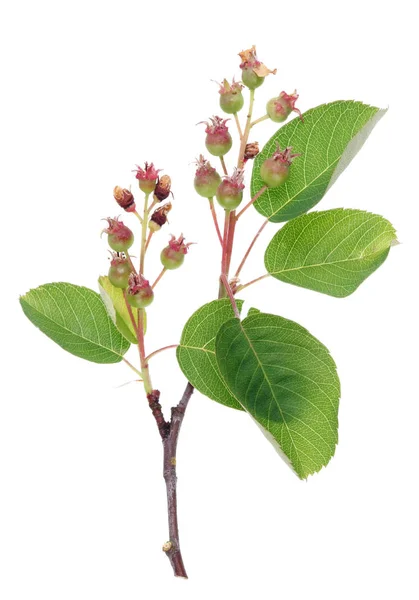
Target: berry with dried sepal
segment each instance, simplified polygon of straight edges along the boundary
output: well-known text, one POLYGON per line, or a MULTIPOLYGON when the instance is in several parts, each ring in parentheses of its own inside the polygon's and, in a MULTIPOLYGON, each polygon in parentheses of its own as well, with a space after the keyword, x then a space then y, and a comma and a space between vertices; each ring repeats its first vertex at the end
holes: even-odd
POLYGON ((297 112, 302 122, 304 120, 300 110, 295 107, 295 103, 298 99, 299 95, 294 91, 291 95, 283 91, 278 96, 268 101, 266 108, 267 113, 270 119, 275 122, 282 122, 286 120, 292 111, 297 112))
POLYGON ((196 192, 201 196, 207 198, 212 198, 216 193, 216 191, 221 182, 221 177, 217 172, 204 157, 201 154, 196 162, 197 168, 195 175, 194 184, 196 192))
POLYGON ((276 74, 276 69, 272 70, 268 69, 262 62, 258 60, 256 53, 256 48, 253 44, 252 48, 240 52, 239 55, 242 61, 240 67, 242 70, 242 80, 245 86, 247 86, 251 91, 262 85, 266 76, 271 73, 276 74))
POLYGON ((178 239, 177 239, 172 235, 170 240, 168 246, 163 249, 160 256, 161 262, 164 267, 169 270, 173 270, 178 268, 182 265, 184 261, 184 257, 187 253, 191 243, 185 244, 183 235, 182 233, 178 239))
POLYGON ((225 177, 217 189, 216 196, 218 202, 225 210, 234 210, 238 207, 242 200, 243 196, 244 182, 243 184, 244 174, 244 170, 242 169, 235 168, 233 175, 231 177, 227 176, 225 177))
POLYGON ((154 190, 154 199, 156 202, 160 202, 168 198, 168 197, 171 192, 171 179, 169 175, 164 175, 158 179, 157 183, 154 190))
POLYGON ((205 144, 208 151, 213 155, 218 157, 223 156, 232 148, 232 138, 226 125, 227 120, 217 116, 215 116, 209 119, 211 123, 205 122, 207 126, 205 131, 207 135, 206 134, 205 144))
POLYGON ((106 219, 108 223, 108 228, 104 229, 101 233, 107 233, 109 246, 116 252, 125 252, 131 247, 134 241, 134 237, 133 232, 120 221, 117 216, 115 219, 109 218, 106 219))
POLYGON ((220 99, 220 106, 223 111, 228 114, 235 114, 241 110, 244 104, 244 99, 242 93, 243 86, 239 82, 235 82, 234 77, 231 85, 225 78, 219 89, 220 99))
POLYGON ((158 175, 161 169, 156 169, 153 163, 148 164, 146 161, 144 169, 143 169, 137 165, 136 178, 139 182, 139 187, 145 194, 149 194, 154 192, 156 186, 158 175))
POLYGON ((288 147, 284 150, 282 152, 278 143, 277 144, 277 148, 272 157, 265 160, 262 164, 260 170, 260 174, 263 181, 269 188, 273 188, 278 187, 284 183, 288 179, 290 170, 290 166, 292 162, 296 157, 301 156, 301 154, 291 154, 292 147, 288 147))
POLYGON ((136 208, 134 197, 130 190, 116 186, 113 191, 113 194, 115 199, 121 208, 123 208, 127 212, 135 212, 136 208))
POLYGON ((109 280, 113 286, 123 289, 127 287, 130 274, 132 270, 128 259, 124 256, 113 253, 108 275, 109 280))
POLYGON ((150 230, 154 232, 160 230, 163 225, 168 221, 167 216, 172 208, 172 204, 169 202, 155 210, 151 217, 148 225, 150 230))
POLYGON ((126 297, 129 304, 135 308, 145 308, 151 304, 154 298, 154 293, 147 279, 142 274, 138 275, 132 272, 129 277, 127 294, 126 297))
POLYGON ((246 161, 252 159, 253 159, 258 155, 260 151, 258 142, 252 142, 245 145, 244 160, 246 161))

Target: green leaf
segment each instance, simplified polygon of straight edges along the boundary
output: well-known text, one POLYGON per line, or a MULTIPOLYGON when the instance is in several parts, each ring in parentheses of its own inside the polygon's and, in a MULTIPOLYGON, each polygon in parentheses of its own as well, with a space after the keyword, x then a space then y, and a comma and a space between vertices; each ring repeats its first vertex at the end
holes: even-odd
POLYGON ((304 113, 304 123, 297 117, 281 128, 272 137, 254 161, 251 186, 252 198, 264 185, 260 175, 260 168, 263 161, 274 153, 277 141, 282 149, 288 146, 293 146, 293 152, 303 154, 292 163, 289 179, 280 187, 267 190, 254 204, 255 208, 272 222, 280 222, 287 221, 306 212, 318 203, 361 148, 374 127, 387 111, 355 101, 338 101, 319 106, 304 113))
POLYGON ((216 356, 219 369, 231 392, 257 422, 267 437, 281 453, 300 478, 305 478, 325 466, 334 454, 338 438, 337 434, 340 387, 335 364, 326 347, 322 344, 305 329, 296 323, 275 315, 260 313, 246 318, 241 322, 236 318, 229 320, 221 327, 216 339, 216 356))
MULTIPOLYGON (((100 276, 98 281, 99 285, 99 289, 101 296, 109 315, 119 331, 131 344, 138 344, 137 336, 129 314, 123 294, 123 290, 112 285, 107 276, 100 276)), ((138 311, 133 309, 133 315, 138 327, 138 311)))
POLYGON ((99 294, 87 288, 67 283, 52 283, 43 285, 20 297, 20 303, 25 314, 34 325, 64 349, 77 356, 96 363, 113 363, 120 362, 130 345, 126 339, 117 330, 109 316, 99 294))
POLYGON ((297 218, 288 223, 275 235, 268 246, 265 255, 265 265, 268 272, 279 280, 337 297, 345 297, 354 292, 362 282, 382 264, 388 255, 390 247, 396 242, 396 234, 392 225, 381 216, 358 210, 348 209, 336 209, 320 212, 314 212, 297 218))
MULTIPOLYGON (((215 340, 217 332, 223 323, 234 316, 230 301, 226 299, 219 299, 206 304, 197 310, 189 319, 184 327, 179 345, 177 349, 177 358, 181 369, 185 376, 196 389, 213 400, 230 407, 242 410, 241 405, 230 392, 219 372, 215 356, 215 340)), ((237 307, 241 309, 243 301, 237 299, 237 307)))

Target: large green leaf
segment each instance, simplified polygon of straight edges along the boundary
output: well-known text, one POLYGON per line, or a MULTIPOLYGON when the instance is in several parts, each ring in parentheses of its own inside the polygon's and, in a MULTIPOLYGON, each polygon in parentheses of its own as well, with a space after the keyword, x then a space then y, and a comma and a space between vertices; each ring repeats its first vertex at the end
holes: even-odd
POLYGON ((265 191, 254 205, 259 212, 274 222, 286 221, 306 212, 317 204, 358 152, 374 127, 386 111, 354 101, 338 101, 319 106, 304 113, 304 122, 296 118, 281 128, 272 137, 255 160, 252 174, 251 191, 253 197, 262 187, 263 182, 260 176, 261 163, 274 152, 278 142, 282 148, 292 146, 294 152, 303 154, 292 163, 289 180, 280 187, 265 191))
POLYGON ((396 234, 392 225, 381 216, 358 210, 348 209, 335 209, 300 216, 286 224, 273 238, 267 248, 265 255, 265 265, 269 273, 277 279, 336 297, 344 297, 354 292, 361 283, 383 263, 396 239, 396 234))
MULTIPOLYGON (((179 345, 177 349, 177 358, 181 369, 191 384, 203 394, 220 403, 230 407, 242 410, 240 403, 236 400, 229 390, 220 374, 215 356, 215 339, 218 331, 222 324, 234 316, 230 301, 226 299, 219 299, 206 304, 197 310, 189 319, 184 327, 179 345)), ((244 301, 237 300, 239 311, 244 301)))
MULTIPOLYGON (((123 294, 123 290, 112 285, 107 276, 100 276, 98 281, 100 293, 108 313, 119 331, 130 343, 137 344, 138 342, 137 337, 123 294)), ((138 328, 138 311, 133 308, 132 313, 138 328)))
POLYGON ((216 358, 221 373, 232 393, 257 422, 268 438, 287 460, 299 477, 304 478, 325 466, 334 454, 337 442, 338 412, 340 386, 334 362, 325 346, 298 324, 278 316, 263 313, 253 314, 241 321, 236 318, 230 319, 221 327, 216 339, 216 358))
POLYGON ((117 330, 108 314, 99 294, 87 288, 63 282, 43 285, 20 297, 20 303, 25 314, 39 329, 63 348, 74 355, 96 363, 115 363, 121 361, 130 344, 117 330))

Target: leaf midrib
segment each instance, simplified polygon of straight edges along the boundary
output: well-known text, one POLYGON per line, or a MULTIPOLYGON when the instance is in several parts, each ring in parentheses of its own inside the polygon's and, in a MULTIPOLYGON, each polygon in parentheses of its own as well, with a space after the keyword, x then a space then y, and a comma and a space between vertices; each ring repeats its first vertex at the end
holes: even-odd
POLYGON ((303 269, 321 267, 326 265, 329 266, 342 263, 358 261, 362 261, 365 258, 369 258, 367 259, 373 258, 381 254, 385 251, 387 251, 387 248, 383 249, 383 250, 363 256, 364 257, 358 257, 351 259, 344 259, 337 261, 318 263, 310 265, 302 265, 298 267, 283 269, 279 271, 274 271, 270 270, 269 273, 272 275, 288 272, 294 271, 298 271, 303 269))

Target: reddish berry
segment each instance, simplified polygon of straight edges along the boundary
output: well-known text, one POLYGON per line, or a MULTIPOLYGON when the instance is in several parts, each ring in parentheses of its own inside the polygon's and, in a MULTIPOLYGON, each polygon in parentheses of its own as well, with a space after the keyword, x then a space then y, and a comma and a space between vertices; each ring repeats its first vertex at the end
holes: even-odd
POLYGON ((194 186, 197 193, 201 196, 207 198, 212 198, 215 194, 218 187, 221 182, 221 177, 205 158, 201 154, 196 163, 198 167, 195 175, 194 186))
POLYGON ((291 154, 292 147, 288 147, 282 152, 278 143, 277 148, 273 156, 265 160, 261 165, 260 172, 261 177, 265 184, 270 188, 280 187, 288 178, 290 166, 293 160, 301 154, 291 154))
POLYGON ((188 249, 191 244, 185 244, 183 234, 177 239, 172 235, 170 240, 168 246, 163 249, 160 256, 162 265, 169 270, 173 270, 179 268, 183 264, 185 255, 188 251, 188 249))
POLYGON ((278 96, 269 100, 266 106, 267 113, 271 120, 275 122, 281 122, 285 121, 292 111, 297 112, 301 120, 303 120, 300 110, 295 107, 295 103, 299 97, 295 90, 293 94, 287 94, 283 90, 278 96))
POLYGON ((254 90, 262 84, 266 76, 270 73, 275 74, 277 69, 269 70, 263 63, 258 60, 256 53, 256 47, 252 45, 252 48, 240 52, 239 55, 242 61, 240 67, 242 70, 242 81, 249 89, 254 90))
POLYGON ((243 183, 244 175, 244 170, 235 168, 234 174, 230 177, 225 177, 217 190, 216 195, 218 203, 226 210, 233 210, 237 208, 242 201, 244 185, 243 183))
POLYGON ((114 251, 119 252, 124 252, 129 249, 132 245, 134 241, 134 237, 133 232, 120 221, 119 221, 117 216, 115 219, 107 218, 108 224, 108 228, 104 229, 103 232, 108 234, 108 241, 109 245, 114 251))
POLYGON ((131 267, 127 258, 114 253, 113 256, 108 274, 109 281, 113 284, 112 285, 118 288, 126 288, 128 284, 128 280, 131 272, 131 267))
POLYGON ((128 212, 134 212, 136 208, 134 197, 130 190, 126 189, 116 186, 113 191, 113 194, 115 199, 121 208, 128 212))
POLYGON ((234 81, 234 77, 231 85, 225 78, 219 89, 220 97, 220 106, 223 111, 228 114, 235 114, 241 110, 244 104, 244 99, 241 91, 243 87, 240 83, 234 81))
POLYGON ((136 176, 139 182, 139 186, 142 191, 147 194, 152 193, 155 189, 158 176, 160 169, 156 169, 153 163, 148 164, 146 161, 144 169, 143 169, 137 165, 136 176))
POLYGON ((211 154, 215 156, 223 156, 232 148, 232 138, 226 125, 227 120, 217 116, 210 118, 210 123, 206 122, 207 127, 205 131, 207 134, 205 142, 206 147, 211 154))
POLYGON ((168 175, 164 175, 158 179, 157 183, 154 190, 154 199, 159 202, 160 202, 168 198, 168 197, 171 192, 171 179, 168 175))
POLYGON ((148 280, 145 279, 143 275, 138 275, 132 272, 129 277, 127 295, 127 300, 130 305, 136 308, 144 308, 150 305, 154 298, 154 293, 150 285, 148 280))

